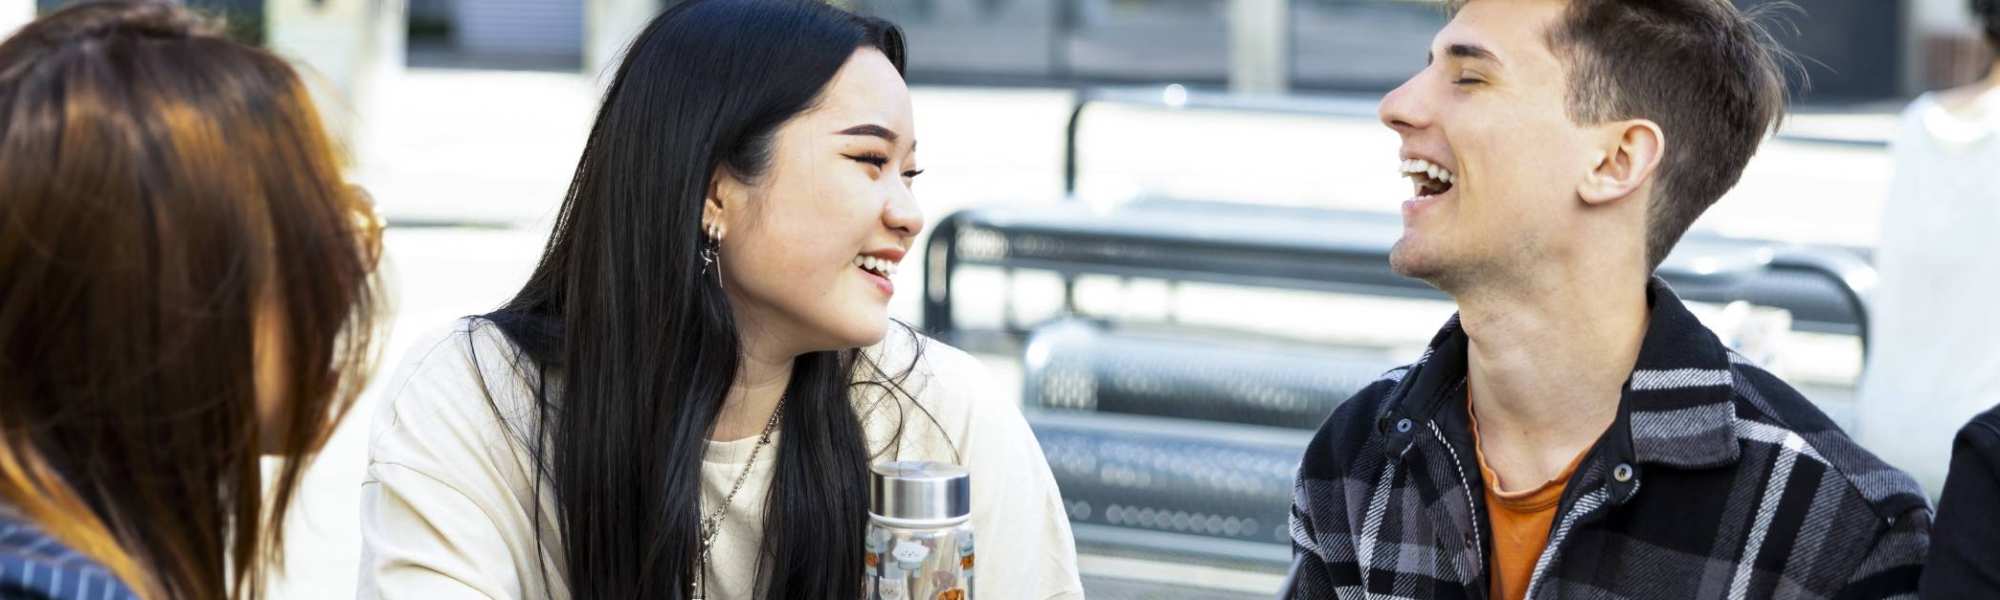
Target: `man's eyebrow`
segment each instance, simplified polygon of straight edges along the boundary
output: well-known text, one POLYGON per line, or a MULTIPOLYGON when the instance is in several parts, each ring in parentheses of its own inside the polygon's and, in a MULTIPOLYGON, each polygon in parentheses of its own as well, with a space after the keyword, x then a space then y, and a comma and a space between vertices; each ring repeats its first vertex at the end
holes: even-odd
POLYGON ((1453 44, 1447 47, 1447 54, 1453 57, 1488 61, 1496 63, 1502 63, 1498 56, 1484 47, 1472 44, 1453 44))
POLYGON ((878 137, 893 144, 901 137, 894 131, 882 126, 874 124, 864 124, 850 127, 837 133, 845 135, 878 137))

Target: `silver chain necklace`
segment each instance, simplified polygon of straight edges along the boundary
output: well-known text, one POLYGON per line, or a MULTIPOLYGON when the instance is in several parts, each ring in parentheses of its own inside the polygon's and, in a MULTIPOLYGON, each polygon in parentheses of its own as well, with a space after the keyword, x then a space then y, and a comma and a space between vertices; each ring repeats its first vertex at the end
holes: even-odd
POLYGON ((712 545, 720 532, 721 521, 749 475, 761 450, 768 445, 781 415, 786 398, 781 396, 741 472, 723 501, 710 515, 703 517, 700 524, 698 557, 695 565, 691 597, 694 600, 703 600, 705 596, 705 581, 712 545))

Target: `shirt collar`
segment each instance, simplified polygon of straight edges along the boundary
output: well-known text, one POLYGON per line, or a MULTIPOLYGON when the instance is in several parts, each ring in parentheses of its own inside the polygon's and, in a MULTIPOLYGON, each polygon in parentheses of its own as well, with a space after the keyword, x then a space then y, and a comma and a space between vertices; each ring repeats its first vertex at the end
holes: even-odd
MULTIPOLYGON (((1715 335, 1700 323, 1665 282, 1655 277, 1648 285, 1650 319, 1635 366, 1622 392, 1617 419, 1599 444, 1622 461, 1659 464, 1682 468, 1706 468, 1733 464, 1738 458, 1734 396, 1735 374, 1731 366, 1731 354, 1715 335)), ((1396 431, 1391 425, 1402 418, 1430 421, 1447 402, 1460 398, 1450 392, 1465 378, 1467 338, 1455 314, 1433 339, 1432 343, 1398 388, 1399 397, 1385 414, 1379 431, 1396 431)))

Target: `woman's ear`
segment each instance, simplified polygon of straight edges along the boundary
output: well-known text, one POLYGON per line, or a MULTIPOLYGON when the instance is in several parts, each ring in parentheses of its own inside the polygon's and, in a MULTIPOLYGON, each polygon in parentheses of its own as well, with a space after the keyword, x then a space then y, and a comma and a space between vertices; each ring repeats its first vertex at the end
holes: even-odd
POLYGON ((701 222, 704 233, 715 232, 717 237, 728 229, 730 224, 728 220, 732 212, 741 212, 724 209, 741 207, 747 194, 747 187, 734 177, 727 168, 718 166, 711 175, 708 191, 703 202, 701 222))

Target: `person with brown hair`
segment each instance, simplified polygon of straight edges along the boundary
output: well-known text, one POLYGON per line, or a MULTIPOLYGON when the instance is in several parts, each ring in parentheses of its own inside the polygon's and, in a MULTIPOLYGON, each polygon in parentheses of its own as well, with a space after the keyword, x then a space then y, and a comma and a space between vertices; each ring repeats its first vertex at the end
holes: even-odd
POLYGON ((1379 118, 1402 138, 1402 170, 1416 194, 1402 205, 1405 228, 1389 259, 1397 273, 1426 281, 1454 298, 1459 308, 1417 363, 1390 372, 1337 408, 1308 449, 1300 466, 1291 525, 1295 560, 1285 594, 1296 598, 1616 598, 1641 599, 1906 597, 1914 593, 1929 533, 1929 508, 1913 480, 1862 450, 1794 389, 1724 346, 1653 273, 1696 219, 1731 188, 1785 108, 1783 57, 1755 19, 1726 0, 1473 0, 1455 3, 1453 19, 1434 39, 1430 64, 1382 100, 1379 118))
POLYGON ((353 401, 372 363, 380 229, 364 195, 344 183, 331 145, 298 75, 280 58, 226 39, 213 24, 165 1, 123 1, 74 5, 32 23, 0 45, 0 598, 254 599, 264 596, 264 567, 280 563, 281 525, 306 463, 353 401), (259 466, 264 455, 288 459, 269 482, 259 466))

